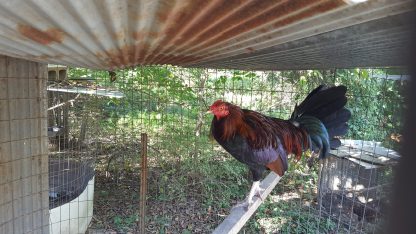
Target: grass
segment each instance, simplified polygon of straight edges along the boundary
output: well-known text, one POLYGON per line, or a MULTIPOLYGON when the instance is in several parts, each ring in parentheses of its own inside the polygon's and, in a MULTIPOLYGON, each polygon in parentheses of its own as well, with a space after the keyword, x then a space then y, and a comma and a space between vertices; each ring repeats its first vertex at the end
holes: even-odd
POLYGON ((323 218, 319 218, 319 215, 313 207, 302 204, 301 205, 299 200, 292 200, 273 202, 270 199, 262 205, 244 230, 250 233, 258 232, 267 233, 274 233, 278 231, 282 233, 326 233, 332 231, 336 228, 336 224, 330 220, 327 220, 323 218))
POLYGON ((310 168, 307 166, 308 154, 305 154, 299 162, 292 161, 291 165, 288 171, 263 204, 259 208, 253 217, 249 221, 240 233, 329 233, 336 228, 336 223, 319 216, 319 212, 316 208, 317 204, 316 198, 318 174, 318 164, 316 163, 310 168))
POLYGON ((113 221, 116 228, 121 231, 125 231, 127 230, 137 222, 139 218, 137 214, 132 214, 134 215, 122 216, 118 216, 120 215, 115 216, 113 221))

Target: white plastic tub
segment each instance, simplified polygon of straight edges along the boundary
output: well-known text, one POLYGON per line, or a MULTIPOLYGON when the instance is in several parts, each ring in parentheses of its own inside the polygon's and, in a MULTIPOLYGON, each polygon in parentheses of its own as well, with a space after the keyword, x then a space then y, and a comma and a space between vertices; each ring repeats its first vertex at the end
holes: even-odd
POLYGON ((76 198, 69 202, 57 207, 50 210, 50 234, 66 234, 85 233, 91 220, 93 213, 94 182, 94 176, 88 183, 88 184, 82 193, 76 198))

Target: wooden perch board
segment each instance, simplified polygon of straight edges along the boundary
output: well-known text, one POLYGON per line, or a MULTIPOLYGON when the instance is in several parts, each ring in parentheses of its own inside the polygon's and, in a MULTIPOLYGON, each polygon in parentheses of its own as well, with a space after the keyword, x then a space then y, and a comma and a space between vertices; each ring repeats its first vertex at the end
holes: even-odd
POLYGON ((123 98, 124 96, 125 95, 121 92, 112 90, 108 90, 100 88, 92 89, 93 88, 81 87, 48 87, 47 90, 50 91, 61 92, 68 93, 87 94, 93 95, 110 97, 115 98, 123 98))
MULTIPOLYGON (((230 212, 230 213, 225 219, 213 232, 213 234, 231 234, 238 233, 239 231, 254 213, 263 201, 259 197, 254 197, 254 202, 251 206, 247 211, 243 207, 239 206, 240 207, 234 207, 230 212)), ((260 187, 264 190, 261 196, 264 201, 273 189, 278 183, 280 180, 282 178, 273 172, 270 172, 268 176, 261 182, 260 187)))

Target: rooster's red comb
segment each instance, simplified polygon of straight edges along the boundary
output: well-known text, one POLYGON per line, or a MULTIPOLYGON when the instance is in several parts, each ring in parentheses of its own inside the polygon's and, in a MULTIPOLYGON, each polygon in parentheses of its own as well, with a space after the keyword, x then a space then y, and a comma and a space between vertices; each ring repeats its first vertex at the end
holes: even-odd
POLYGON ((218 106, 222 104, 223 103, 225 103, 220 99, 218 100, 217 100, 210 106, 218 106))

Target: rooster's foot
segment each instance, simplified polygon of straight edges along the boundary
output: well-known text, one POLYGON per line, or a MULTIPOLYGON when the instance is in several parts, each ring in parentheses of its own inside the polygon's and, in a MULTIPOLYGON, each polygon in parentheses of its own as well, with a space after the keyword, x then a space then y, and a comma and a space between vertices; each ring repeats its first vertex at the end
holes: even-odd
POLYGON ((263 202, 264 200, 262 196, 262 194, 264 191, 265 190, 260 188, 256 191, 254 196, 257 197, 263 202))
POLYGON ((248 209, 252 204, 252 202, 249 202, 246 200, 239 202, 232 208, 235 208, 242 207, 246 212, 248 209))

